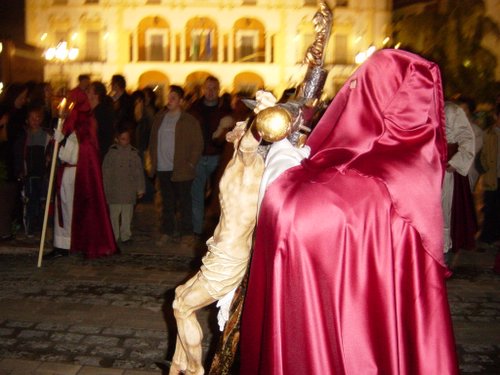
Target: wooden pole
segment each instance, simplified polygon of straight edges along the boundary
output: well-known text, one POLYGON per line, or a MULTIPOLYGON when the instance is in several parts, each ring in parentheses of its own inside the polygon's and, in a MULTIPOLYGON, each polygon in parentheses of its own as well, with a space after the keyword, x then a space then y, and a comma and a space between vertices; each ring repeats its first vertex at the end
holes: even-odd
MULTIPOLYGON (((41 268, 42 263, 47 225, 52 193, 54 179, 57 159, 59 147, 59 142, 55 139, 54 144, 53 154, 52 156, 51 165, 47 195, 42 229, 40 243, 38 261, 38 268, 41 268)), ((58 107, 59 111, 59 116, 56 131, 61 132, 64 122, 66 102, 66 98, 63 98, 61 102, 58 107)))

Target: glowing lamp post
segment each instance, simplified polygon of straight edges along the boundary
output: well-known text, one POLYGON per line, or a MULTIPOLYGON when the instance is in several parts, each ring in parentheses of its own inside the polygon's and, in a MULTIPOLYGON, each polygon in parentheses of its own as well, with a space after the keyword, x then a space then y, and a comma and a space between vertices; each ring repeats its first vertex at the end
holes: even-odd
POLYGON ((66 83, 64 79, 64 64, 69 61, 74 61, 78 56, 79 51, 78 48, 68 48, 68 43, 65 41, 60 41, 56 47, 52 47, 47 49, 44 54, 45 59, 50 62, 54 62, 59 64, 59 70, 60 80, 62 84, 63 90, 63 94, 65 94, 66 87, 66 83))

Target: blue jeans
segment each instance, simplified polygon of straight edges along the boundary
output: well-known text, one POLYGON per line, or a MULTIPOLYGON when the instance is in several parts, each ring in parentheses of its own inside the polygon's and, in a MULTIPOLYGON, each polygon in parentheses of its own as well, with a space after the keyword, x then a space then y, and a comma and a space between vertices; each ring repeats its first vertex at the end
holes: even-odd
POLYGON ((202 156, 196 167, 196 175, 191 188, 192 198, 192 210, 193 232, 196 234, 202 234, 203 230, 205 205, 205 189, 208 180, 216 169, 219 163, 220 157, 219 155, 209 155, 205 156, 202 156))

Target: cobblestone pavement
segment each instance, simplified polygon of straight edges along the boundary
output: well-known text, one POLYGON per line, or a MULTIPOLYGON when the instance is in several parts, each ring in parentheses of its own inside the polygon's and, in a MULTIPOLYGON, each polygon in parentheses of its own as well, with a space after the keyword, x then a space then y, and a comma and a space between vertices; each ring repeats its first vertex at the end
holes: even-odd
POLYGON ((496 375, 500 374, 500 275, 493 273, 492 268, 497 249, 491 249, 483 253, 473 252, 462 252, 452 278, 447 282, 449 299, 458 351, 461 374, 481 374, 496 375))
MULTIPOLYGON (((121 246, 122 254, 110 258, 88 261, 77 255, 45 261, 41 269, 36 267, 38 248, 21 239, 0 246, 0 375, 56 374, 61 375, 130 375, 166 373, 166 360, 172 356, 175 328, 171 308, 174 288, 197 270, 203 246, 192 251, 175 243, 161 248, 153 245, 157 234, 154 211, 151 207, 139 207, 134 232, 134 244, 121 246)), ((500 276, 493 274, 491 268, 496 249, 483 252, 469 252, 459 255, 454 275, 448 282, 449 297, 457 343, 461 373, 468 375, 491 375, 500 373, 500 276)), ((215 309, 211 307, 201 311, 198 316, 206 334, 203 342, 205 357, 209 359, 217 338, 215 309)))
MULTIPOLYGON (((173 296, 173 288, 184 280, 190 272, 189 257, 182 265, 182 257, 171 259, 167 256, 143 255, 122 255, 116 258, 87 262, 77 256, 57 259, 39 270, 35 268, 37 257, 33 255, 2 255, 0 270, 2 277, 0 283, 0 358, 18 358, 51 362, 58 362, 100 367, 155 370, 160 373, 161 364, 168 357, 168 344, 174 340, 169 335, 174 329, 170 306, 173 296)), ((206 353, 213 335, 206 324, 210 310, 205 310, 200 313, 206 335, 204 345, 206 353)))

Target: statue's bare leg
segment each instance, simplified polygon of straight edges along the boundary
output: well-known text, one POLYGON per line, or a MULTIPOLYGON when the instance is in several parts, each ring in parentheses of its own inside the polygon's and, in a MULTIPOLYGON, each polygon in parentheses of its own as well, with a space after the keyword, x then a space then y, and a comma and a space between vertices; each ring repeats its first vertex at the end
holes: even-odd
POLYGON ((248 260, 251 247, 253 230, 255 226, 259 186, 264 166, 262 158, 255 153, 259 143, 253 136, 251 132, 245 132, 242 126, 233 133, 235 142, 241 140, 233 158, 227 166, 220 183, 221 216, 212 238, 209 242, 209 251, 203 259, 202 269, 192 278, 177 288, 173 308, 178 330, 175 350, 169 374, 174 375, 181 373, 189 375, 200 375, 205 373, 202 364, 202 344, 203 333, 196 316, 196 311, 203 307, 211 304, 232 290, 241 282, 248 260), (229 262, 224 269, 224 262, 229 262))
POLYGON ((206 282, 199 272, 185 284, 178 287, 173 305, 174 314, 177 324, 178 332, 175 350, 169 374, 174 375, 181 373, 192 375, 200 375, 204 373, 202 362, 202 344, 203 333, 196 316, 196 311, 203 307, 213 303, 215 300, 209 293, 206 286, 206 282))
MULTIPOLYGON (((180 340, 178 334, 176 339, 176 343, 175 350, 172 362, 170 369, 170 374, 177 374, 182 371, 183 373, 187 368, 187 357, 180 340)), ((179 294, 180 296, 184 290, 192 285, 196 281, 196 276, 190 279, 184 284, 177 287, 175 291, 175 300, 177 300, 179 294)))

